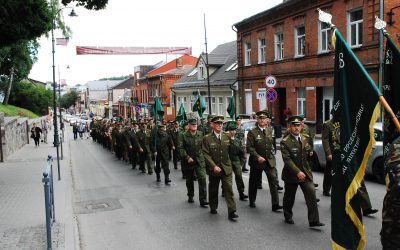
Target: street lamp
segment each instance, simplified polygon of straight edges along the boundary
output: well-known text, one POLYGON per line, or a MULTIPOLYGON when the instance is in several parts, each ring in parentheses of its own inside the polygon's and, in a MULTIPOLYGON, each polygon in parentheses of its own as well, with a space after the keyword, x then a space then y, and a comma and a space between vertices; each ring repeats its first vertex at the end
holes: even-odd
MULTIPOLYGON (((63 160, 63 151, 64 133, 64 125, 62 117, 61 108, 61 103, 58 105, 60 106, 59 111, 59 118, 61 133, 60 138, 61 156, 61 160, 63 160)), ((60 65, 58 65, 58 92, 59 100, 61 100, 61 87, 60 70, 60 65)), ((70 67, 68 64, 66 68, 69 69, 70 67)))
MULTIPOLYGON (((64 7, 56 11, 55 12, 54 6, 54 2, 51 7, 53 16, 52 17, 52 27, 51 31, 52 41, 52 60, 53 66, 52 64, 53 74, 53 114, 54 136, 54 141, 53 143, 56 148, 57 156, 58 178, 58 180, 61 180, 60 173, 59 151, 59 137, 57 123, 57 116, 56 95, 57 97, 56 90, 55 69, 55 41, 54 37, 55 23, 56 17, 61 10, 67 8, 71 8, 73 7, 64 7)), ((73 8, 71 12, 69 16, 73 17, 77 16, 73 8)))

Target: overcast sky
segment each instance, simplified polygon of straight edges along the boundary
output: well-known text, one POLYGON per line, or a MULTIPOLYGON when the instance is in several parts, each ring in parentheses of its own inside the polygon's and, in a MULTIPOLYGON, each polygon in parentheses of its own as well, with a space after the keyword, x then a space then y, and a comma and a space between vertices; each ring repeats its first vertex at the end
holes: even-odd
MULTIPOLYGON (((159 46, 164 47, 185 46, 192 47, 192 55, 197 57, 201 52, 205 51, 203 13, 206 17, 208 52, 212 51, 217 45, 236 40, 236 34, 232 29, 232 25, 246 18, 270 8, 282 2, 282 0, 252 0, 248 1, 228 0, 205 0, 201 1, 165 0, 142 1, 122 0, 109 0, 106 10, 96 11, 89 11, 82 8, 75 8, 78 17, 69 17, 70 9, 63 10, 66 24, 72 28, 73 34, 68 46, 55 46, 56 82, 59 78, 66 79, 67 85, 84 84, 89 81, 109 77, 133 74, 134 67, 138 65, 154 65, 160 61, 171 60, 177 57, 176 55, 110 55, 76 55, 75 46, 121 46, 144 47, 159 46)), ((40 39, 41 47, 39 51, 38 58, 30 74, 30 78, 45 82, 52 81, 52 59, 51 38, 49 34, 49 38, 44 37, 40 39)), ((63 37, 56 29, 55 37, 63 37)))

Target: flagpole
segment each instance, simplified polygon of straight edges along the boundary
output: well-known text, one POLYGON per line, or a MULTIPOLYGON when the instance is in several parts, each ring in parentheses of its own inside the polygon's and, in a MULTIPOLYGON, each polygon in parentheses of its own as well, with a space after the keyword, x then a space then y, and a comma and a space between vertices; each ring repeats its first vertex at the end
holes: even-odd
MULTIPOLYGON (((384 97, 369 74, 351 49, 346 42, 344 42, 344 44, 349 52, 349 53, 353 58, 360 68, 368 80, 371 86, 375 91, 375 92, 378 96, 381 103, 387 112, 388 112, 392 119, 399 133, 400 131, 400 124, 397 118, 384 97)), ((329 14, 324 12, 319 9, 317 9, 319 12, 319 18, 321 22, 324 22, 328 24, 331 28, 336 36, 344 41, 345 41, 340 32, 339 31, 334 24, 331 23, 331 18, 333 17, 329 14)))
POLYGON ((204 25, 205 37, 205 41, 206 59, 206 67, 207 77, 208 95, 209 113, 210 114, 212 114, 211 105, 211 92, 210 88, 209 71, 208 53, 207 44, 207 38, 206 27, 205 12, 204 14, 204 25))

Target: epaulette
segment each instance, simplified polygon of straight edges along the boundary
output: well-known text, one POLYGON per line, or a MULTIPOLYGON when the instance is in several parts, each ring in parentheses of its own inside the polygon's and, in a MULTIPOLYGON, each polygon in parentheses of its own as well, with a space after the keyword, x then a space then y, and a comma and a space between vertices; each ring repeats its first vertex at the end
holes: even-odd
POLYGON ((287 135, 281 140, 284 141, 286 142, 288 139, 290 134, 287 135))

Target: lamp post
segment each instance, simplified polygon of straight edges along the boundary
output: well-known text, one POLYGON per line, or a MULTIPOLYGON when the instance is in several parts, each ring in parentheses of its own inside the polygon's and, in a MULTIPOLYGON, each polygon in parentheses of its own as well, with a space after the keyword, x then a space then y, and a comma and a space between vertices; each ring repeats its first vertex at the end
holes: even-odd
MULTIPOLYGON (((54 2, 51 6, 53 15, 52 18, 52 27, 51 31, 52 41, 52 60, 53 66, 52 64, 53 82, 53 114, 54 136, 54 141, 53 143, 56 148, 57 156, 58 179, 59 180, 61 180, 60 172, 59 151, 59 137, 57 123, 57 113, 56 96, 57 98, 56 91, 55 69, 55 41, 54 37, 55 23, 56 17, 61 10, 67 8, 71 8, 73 7, 65 7, 55 11, 54 6, 54 2)), ((74 17, 72 16, 77 16, 73 8, 71 12, 68 16, 74 17)))
MULTIPOLYGON (((60 138, 61 157, 61 160, 63 160, 63 151, 64 133, 64 126, 61 109, 61 105, 60 103, 59 112, 59 118, 61 134, 60 136, 61 140, 60 138)), ((58 91, 59 101, 61 97, 61 87, 60 70, 60 65, 58 65, 58 91)), ((68 64, 66 68, 68 69, 70 68, 68 64)))

